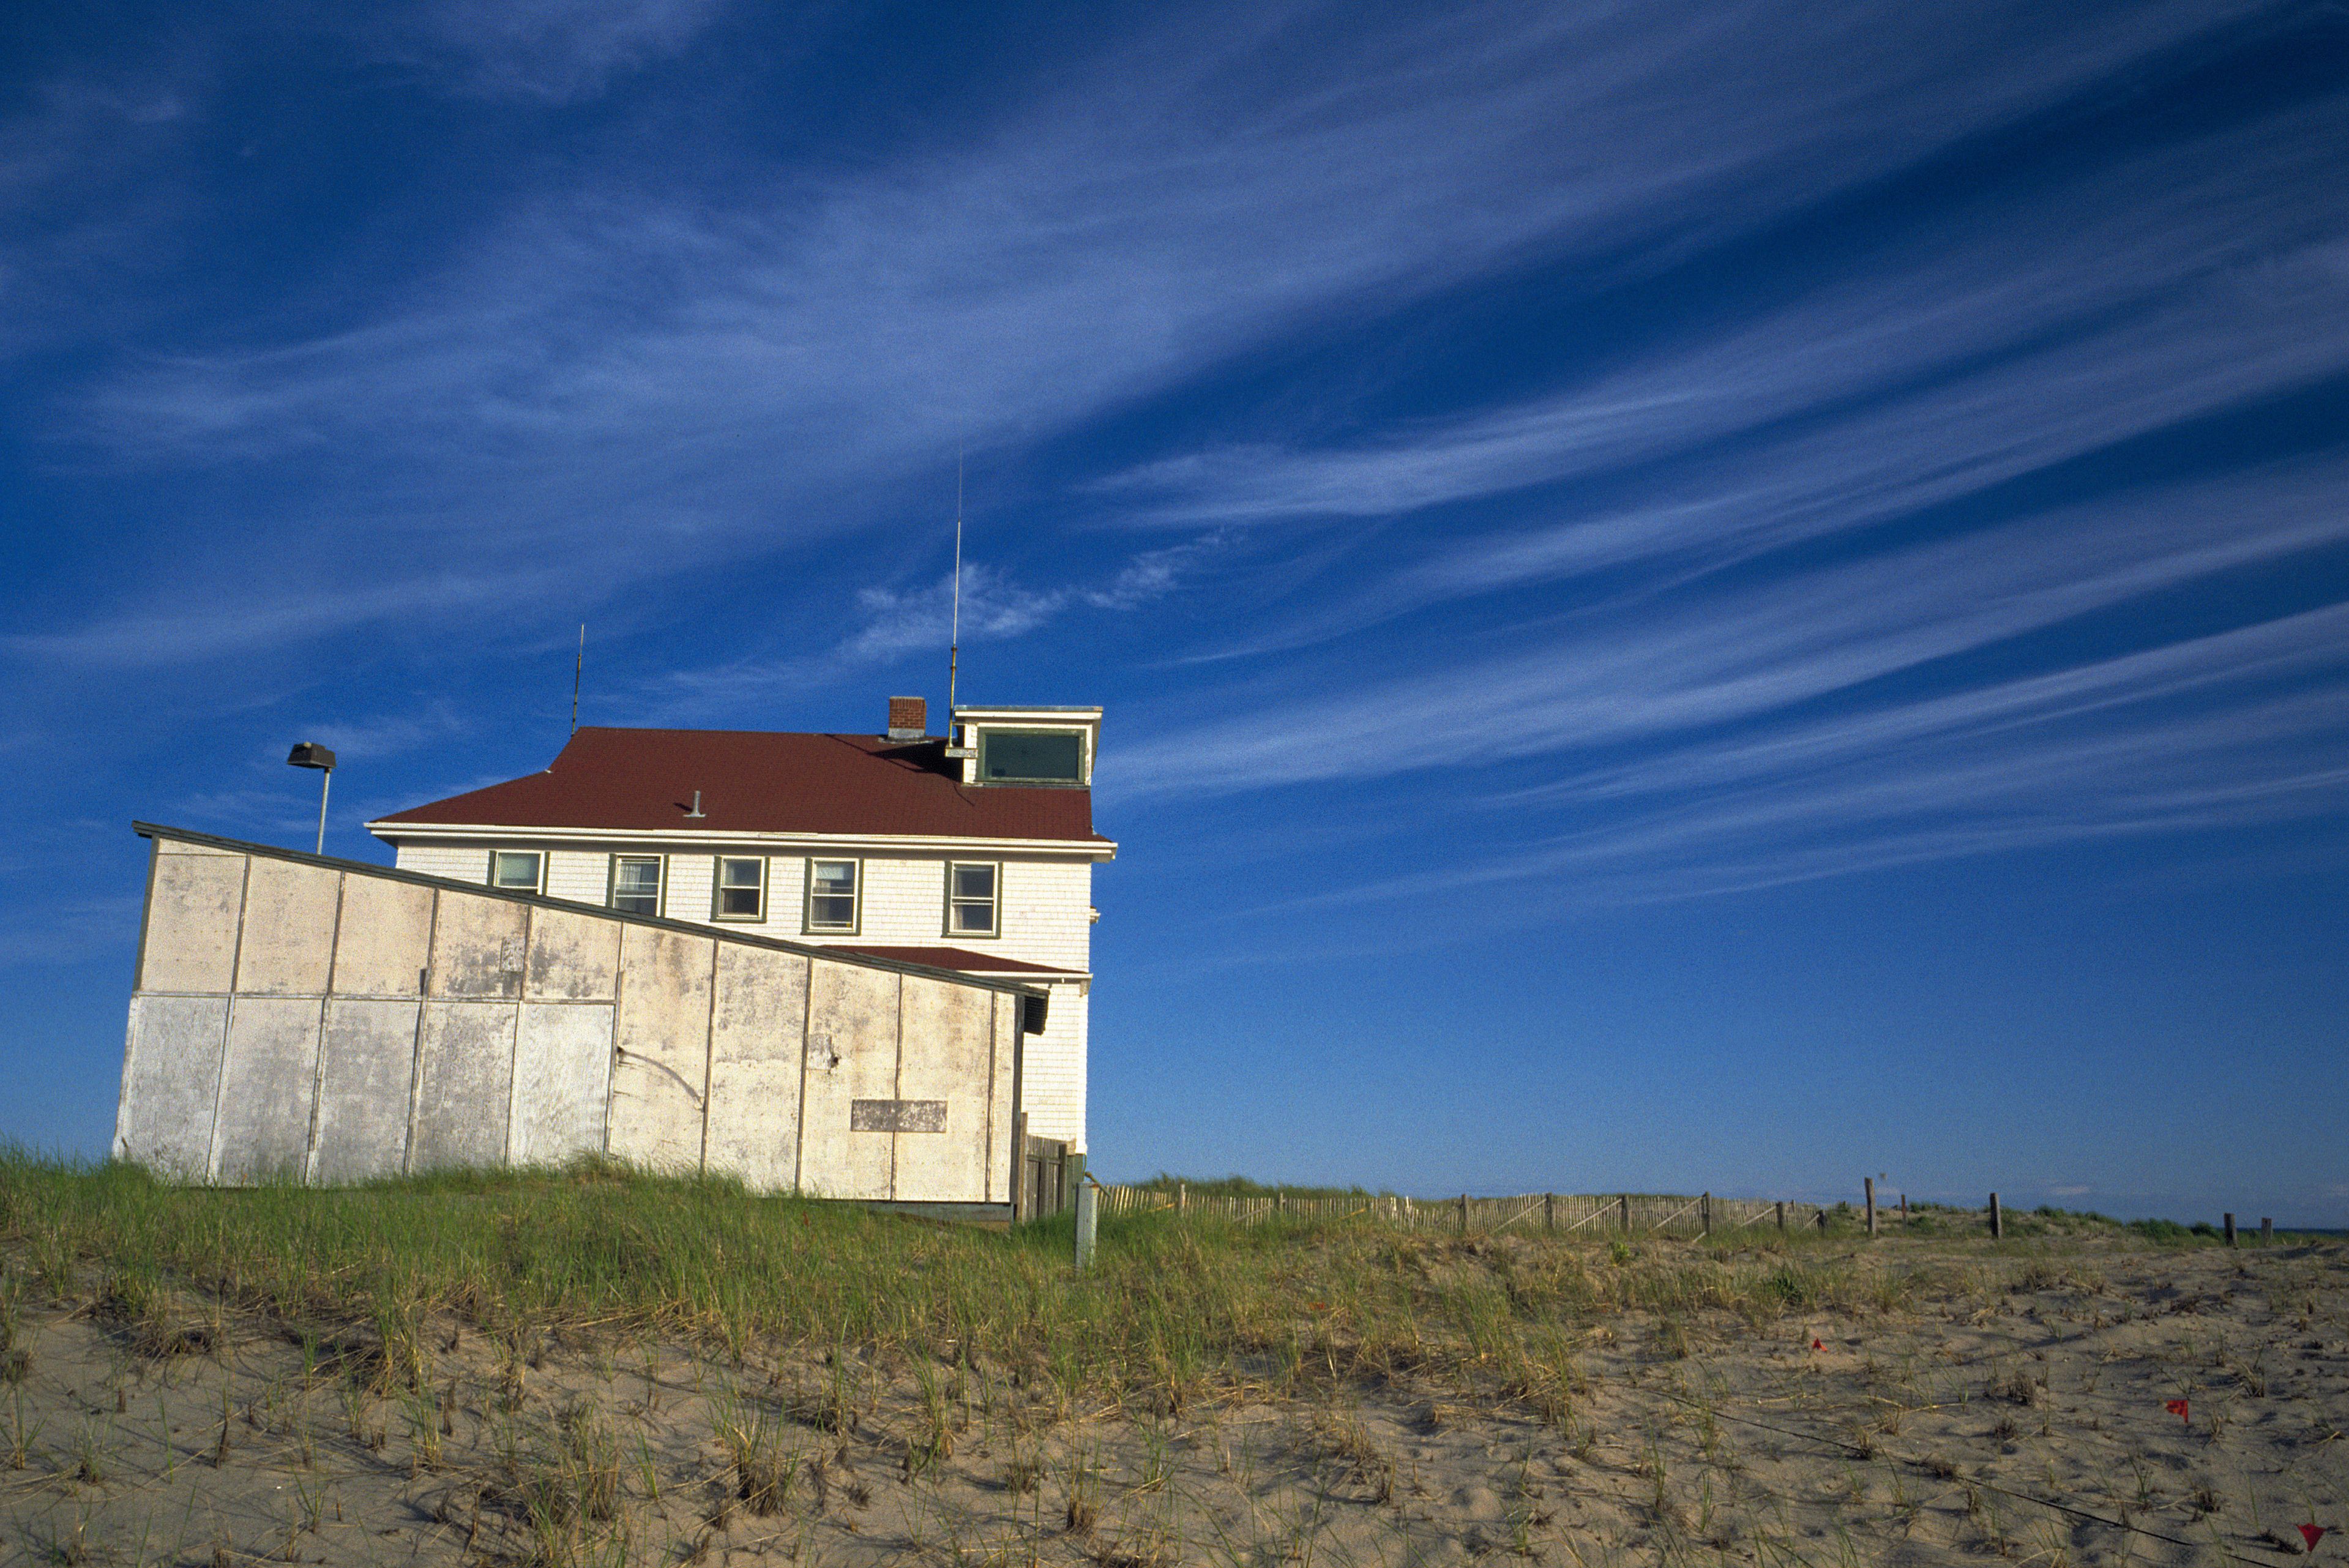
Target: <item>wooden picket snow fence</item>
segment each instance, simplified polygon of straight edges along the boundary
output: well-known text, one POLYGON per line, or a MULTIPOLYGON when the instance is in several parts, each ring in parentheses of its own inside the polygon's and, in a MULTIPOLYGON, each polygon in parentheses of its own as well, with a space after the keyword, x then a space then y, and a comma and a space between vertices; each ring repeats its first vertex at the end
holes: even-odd
POLYGON ((1254 1222, 1274 1220, 1327 1222, 1353 1221, 1423 1231, 1690 1237, 1761 1228, 1816 1226, 1819 1206, 1697 1195, 1556 1194, 1421 1199, 1361 1194, 1325 1197, 1207 1195, 1176 1189, 1105 1185, 1101 1190, 1102 1212, 1108 1216, 1170 1212, 1254 1222))

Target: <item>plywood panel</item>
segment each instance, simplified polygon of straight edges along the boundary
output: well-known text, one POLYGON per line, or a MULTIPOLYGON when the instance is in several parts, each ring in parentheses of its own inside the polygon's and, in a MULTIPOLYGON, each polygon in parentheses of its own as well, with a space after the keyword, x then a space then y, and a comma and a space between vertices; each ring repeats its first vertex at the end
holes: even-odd
POLYGON ((426 1002, 419 1068, 418 1106, 410 1166, 418 1171, 447 1167, 494 1167, 505 1161, 518 1003, 426 1002))
POLYGON ((246 864, 244 856, 159 852, 155 862, 139 987, 149 992, 226 993, 232 989, 246 864))
POLYGON ((175 1179, 200 1181, 206 1176, 229 1004, 227 997, 134 996, 128 1032, 124 1092, 114 1148, 115 1156, 175 1179))
POLYGON ((718 947, 710 1039, 710 1075, 707 1169, 735 1174, 758 1191, 791 1189, 798 1165, 800 1066, 806 1007, 809 961, 798 955, 721 943, 718 947))
POLYGON ((991 1086, 992 993, 909 975, 904 978, 900 1057, 895 1093, 900 1101, 943 1101, 947 1109, 943 1131, 896 1131, 895 1199, 911 1202, 968 1202, 982 1195, 988 1169, 988 1099, 991 1086))
POLYGON ((230 1016, 213 1157, 214 1179, 226 1183, 252 1183, 272 1179, 301 1180, 306 1166, 321 1021, 321 1002, 316 998, 238 996, 230 1016))
POLYGON ((437 998, 487 998, 518 996, 524 965, 529 906, 511 901, 442 890, 440 900, 430 962, 430 995, 437 998))
POLYGON ((317 1135, 312 1178, 322 1184, 352 1182, 400 1174, 404 1163, 420 1003, 414 1000, 358 1000, 336 998, 328 1004, 321 1061, 317 1135))
POLYGON ((236 990, 248 995, 319 996, 326 990, 332 964, 340 873, 325 868, 255 857, 246 884, 243 931, 237 968, 236 990))
POLYGON ((812 972, 800 1183, 810 1193, 843 1198, 885 1199, 892 1195, 895 1133, 851 1130, 855 1099, 896 1099, 900 976, 892 972, 865 969, 826 960, 814 960, 812 972))
POLYGON ((622 925, 614 919, 541 908, 533 913, 525 995, 528 1000, 611 1000, 615 994, 622 925))
POLYGON ((694 1171, 700 1165, 713 944, 710 940, 637 926, 622 927, 620 983, 608 1147, 613 1155, 653 1170, 694 1171))
POLYGON ((420 977, 429 961, 433 889, 386 879, 350 875, 345 881, 332 987, 337 995, 355 997, 414 997, 421 995, 420 977))
POLYGON ((513 1164, 560 1164, 574 1155, 601 1150, 613 1035, 613 1008, 606 1003, 523 1003, 521 1007, 516 1045, 509 1160, 513 1164))

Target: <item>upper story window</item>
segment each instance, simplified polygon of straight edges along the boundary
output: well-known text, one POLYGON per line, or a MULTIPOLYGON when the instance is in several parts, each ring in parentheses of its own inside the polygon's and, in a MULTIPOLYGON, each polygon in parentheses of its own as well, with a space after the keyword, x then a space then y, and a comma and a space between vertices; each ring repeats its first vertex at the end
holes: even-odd
POLYGON ((804 927, 810 933, 855 933, 858 929, 860 867, 856 861, 809 861, 804 927))
POLYGON ((543 890, 543 856, 539 852, 519 851, 492 851, 490 871, 490 885, 495 888, 535 893, 543 890))
POLYGON ((988 783, 1082 784, 1085 780, 1084 733, 1074 729, 1040 730, 987 727, 978 730, 978 780, 988 783))
POLYGON ((948 905, 947 929, 949 935, 992 936, 999 934, 999 866, 991 862, 952 862, 948 868, 948 905))
POLYGON ((717 863, 713 918, 722 921, 761 922, 765 918, 766 861, 763 858, 719 857, 717 863))
POLYGON ((609 904, 615 911, 657 917, 661 913, 663 860, 657 856, 615 856, 613 862, 609 904))

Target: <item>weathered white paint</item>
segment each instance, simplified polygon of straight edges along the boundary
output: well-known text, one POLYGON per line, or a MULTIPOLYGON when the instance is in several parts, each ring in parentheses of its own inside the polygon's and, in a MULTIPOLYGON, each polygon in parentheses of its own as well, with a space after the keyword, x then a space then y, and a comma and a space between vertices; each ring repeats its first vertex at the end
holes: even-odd
POLYGON ((800 1068, 810 960, 797 955, 721 942, 717 947, 714 988, 709 1013, 708 1167, 738 1174, 754 1188, 784 1190, 794 1185, 801 1148, 800 1068))
POLYGON ((310 1172, 313 1181, 338 1184, 400 1174, 406 1150, 420 1006, 418 1001, 336 997, 328 1000, 320 1075, 317 1136, 310 1172))
POLYGON ((410 1146, 410 1170, 495 1167, 507 1161, 517 1006, 494 1003, 431 1001, 424 1004, 419 1046, 417 1109, 410 1146))
MULTIPOLYGON (((675 933, 632 926, 624 928, 608 1148, 613 1154, 645 1167, 676 1171, 701 1170, 712 968, 719 944, 675 933)), ((731 1161, 721 1156, 719 1168, 730 1168, 731 1161)))
POLYGON ((134 995, 130 1007, 122 1099, 113 1147, 114 1156, 184 1181, 206 1178, 230 1000, 224 995, 134 995))
MULTIPOLYGON (((996 849, 860 856, 811 841, 801 852, 779 853, 771 844, 686 848, 657 835, 586 849, 564 846, 560 839, 519 836, 496 846, 547 855, 547 896, 601 907, 607 902, 612 861, 617 856, 663 856, 663 916, 723 931, 820 946, 952 947, 1066 971, 1087 979, 1072 982, 1033 981, 1051 987, 1049 1030, 1028 1041, 1023 1099, 1034 1135, 1067 1140, 1081 1151, 1085 1145, 1093 856, 1069 852, 1022 855, 996 849), (807 931, 803 925, 806 870, 810 859, 858 858, 863 870, 858 929, 854 934, 807 931), (992 938, 952 934, 947 931, 947 867, 962 860, 983 860, 1001 866, 999 934, 992 938), (712 900, 719 857, 763 859, 767 867, 766 919, 717 921, 712 900)), ((399 869, 486 886, 491 851, 472 842, 453 844, 401 837, 386 828, 399 869)))
POLYGON ((336 872, 324 868, 280 861, 254 861, 247 879, 243 937, 238 945, 236 992, 247 995, 316 996, 327 988, 333 945, 318 944, 311 934, 335 920, 340 878, 336 872))
POLYGON ((224 1182, 249 1183, 269 1179, 300 1179, 305 1172, 321 1018, 320 1002, 309 997, 238 995, 231 1009, 211 1154, 211 1174, 224 1182))
POLYGON ((614 1023, 611 1006, 557 1002, 523 1004, 519 1009, 508 1157, 515 1164, 558 1164, 576 1154, 602 1150, 614 1023))
POLYGON ((143 984, 130 1004, 116 1152, 181 1180, 347 1181, 436 1168, 552 1162, 601 1149, 657 1168, 734 1174, 756 1188, 905 1202, 1002 1202, 1008 1197, 1019 995, 977 980, 778 948, 718 926, 706 935, 538 898, 520 898, 254 846, 187 854, 160 829, 138 974, 176 982, 176 993, 143 984), (857 1099, 943 1101, 942 1132, 858 1131, 851 1122, 857 1099))
POLYGON ((332 970, 331 989, 345 997, 419 997, 422 994, 421 979, 429 959, 435 901, 431 889, 380 878, 346 877, 342 888, 342 908, 332 970))
POLYGON ((217 855, 192 856, 159 844, 149 898, 150 928, 140 963, 139 986, 148 992, 227 994, 232 988, 242 923, 245 860, 217 855))

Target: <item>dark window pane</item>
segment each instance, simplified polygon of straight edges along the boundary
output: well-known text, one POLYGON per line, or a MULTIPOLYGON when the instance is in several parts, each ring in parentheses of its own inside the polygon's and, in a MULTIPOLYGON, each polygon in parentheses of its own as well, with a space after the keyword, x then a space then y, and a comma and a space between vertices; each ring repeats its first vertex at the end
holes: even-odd
POLYGON ((720 891, 719 913, 730 916, 756 918, 760 912, 760 893, 757 888, 729 887, 720 891))
POLYGON ((854 923, 854 902, 853 898, 818 894, 811 902, 811 923, 819 927, 847 928, 854 923))
POLYGON ((814 863, 813 875, 818 891, 827 892, 853 892, 855 880, 855 862, 818 862, 814 863))
POLYGON ((536 853, 500 851, 493 856, 492 883, 499 888, 534 892, 538 886, 539 858, 536 853))
POLYGON ((761 885, 762 861, 753 859, 728 859, 721 861, 721 885, 730 888, 747 888, 755 889, 761 885))
POLYGON ((959 899, 988 900, 993 898, 995 869, 992 865, 958 865, 954 869, 955 883, 954 895, 959 899))
POLYGON ((1082 736, 1077 732, 1013 732, 981 730, 980 776, 987 780, 1059 782, 1076 783, 1082 779, 1082 736))
POLYGON ((957 933, 986 934, 994 930, 993 905, 987 903, 957 903, 953 907, 953 928, 957 933))

